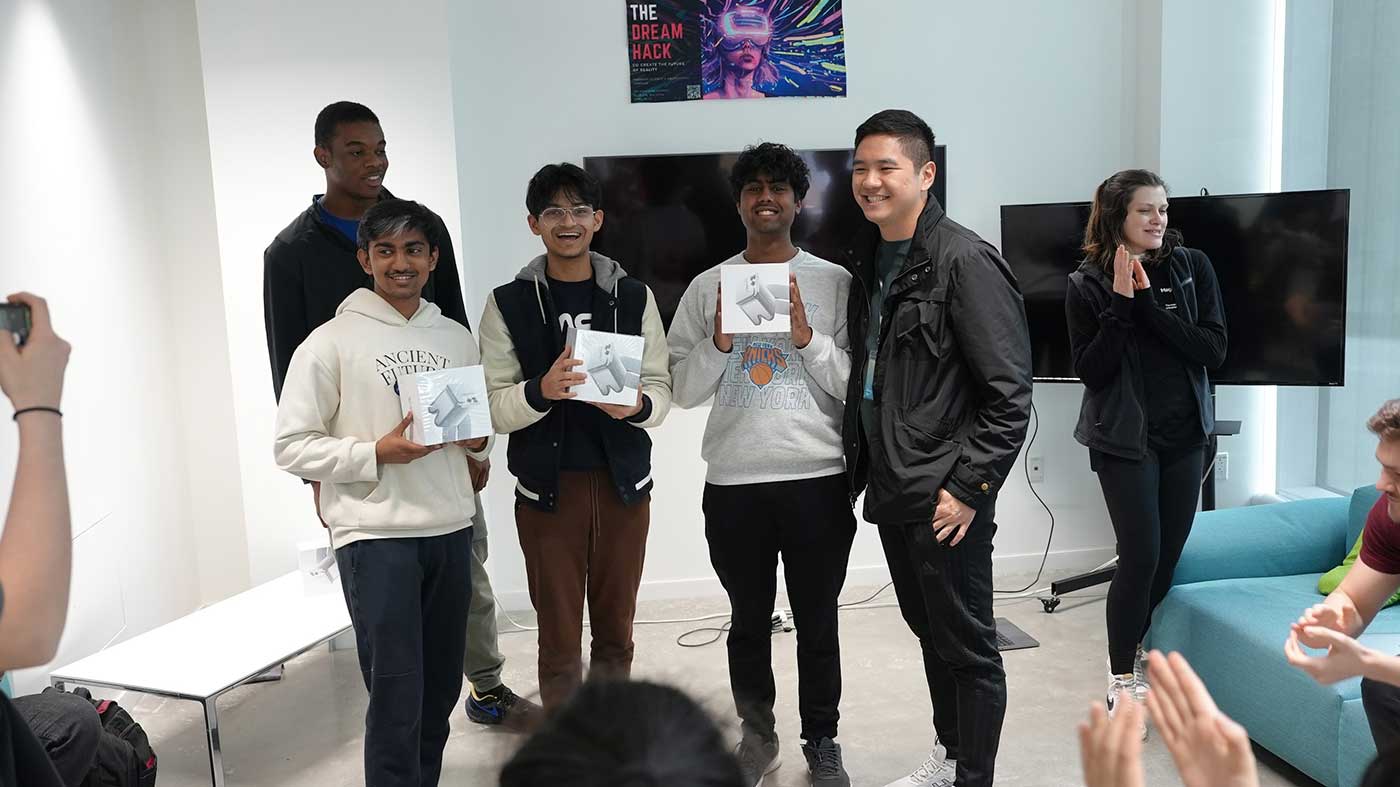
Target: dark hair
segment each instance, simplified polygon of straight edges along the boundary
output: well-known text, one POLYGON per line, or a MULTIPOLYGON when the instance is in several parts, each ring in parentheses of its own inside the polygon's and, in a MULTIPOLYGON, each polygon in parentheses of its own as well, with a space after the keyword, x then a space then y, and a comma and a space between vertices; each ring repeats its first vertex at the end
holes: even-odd
POLYGON ((414 230, 420 231, 428 241, 431 250, 439 249, 440 242, 438 223, 434 214, 421 204, 410 200, 386 199, 377 203, 366 212, 359 223, 357 241, 359 248, 368 249, 371 243, 380 238, 401 234, 414 230))
POLYGON ((558 164, 549 164, 540 169, 531 179, 527 188, 526 203, 529 213, 536 217, 549 206, 555 195, 561 190, 574 201, 588 205, 596 210, 601 209, 602 189, 600 182, 594 176, 572 163, 565 162, 558 164))
POLYGON ((314 130, 316 146, 328 148, 339 127, 343 124, 366 122, 380 123, 378 117, 367 107, 358 103, 347 101, 339 101, 331 104, 322 109, 316 118, 314 130))
MULTIPOLYGON (((1167 184, 1156 174, 1148 170, 1132 169, 1118 172, 1101 183, 1096 190, 1082 246, 1085 258, 1107 268, 1111 266, 1118 246, 1122 243, 1122 228, 1136 189, 1144 187, 1160 187, 1167 192, 1167 184)), ((1144 261, 1154 263, 1168 258, 1183 241, 1180 232, 1171 228, 1164 234, 1162 247, 1144 254, 1144 261)))
POLYGON ((584 684, 565 705, 522 745, 501 771, 499 787, 550 787, 567 784, 573 787, 738 787, 744 783, 740 769, 713 720, 692 700, 676 689, 654 683, 613 680, 592 680, 584 684))
POLYGON ((770 181, 787 183, 793 190, 798 201, 804 199, 810 187, 810 171, 805 161, 789 147, 778 143, 765 142, 745 149, 732 166, 729 181, 734 199, 737 203, 744 187, 765 175, 770 181))
POLYGON ((900 144, 904 152, 913 162, 916 169, 931 161, 935 147, 935 135, 929 126, 915 114, 907 110, 889 109, 874 114, 857 128, 855 138, 855 148, 867 137, 874 135, 888 135, 894 137, 900 144))

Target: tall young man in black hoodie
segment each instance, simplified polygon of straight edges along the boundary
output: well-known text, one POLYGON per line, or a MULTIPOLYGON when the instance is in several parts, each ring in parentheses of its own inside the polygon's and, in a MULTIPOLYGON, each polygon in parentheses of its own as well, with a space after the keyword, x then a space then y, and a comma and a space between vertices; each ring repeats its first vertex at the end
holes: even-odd
MULTIPOLYGON (((313 330, 333 318, 342 302, 359 288, 374 288, 356 257, 358 225, 365 212, 382 200, 394 198, 382 184, 388 165, 385 137, 377 117, 368 107, 344 100, 328 105, 316 116, 314 158, 326 176, 326 193, 313 196, 311 205, 280 232, 264 253, 264 315, 274 392, 279 399, 293 353, 313 330)), ((479 497, 473 522, 472 593, 464 673, 472 685, 466 711, 472 721, 523 729, 536 706, 518 697, 500 681, 504 660, 497 645, 495 599, 484 565, 488 553, 487 530, 479 497)), ((431 214, 440 242, 438 263, 423 289, 422 298, 437 305, 445 316, 469 328, 451 239, 440 217, 431 214)), ((471 464, 474 488, 479 492, 489 476, 489 461, 471 464)), ((310 483, 319 517, 319 483, 310 483)))
POLYGON ((877 525, 903 617, 920 641, 936 731, 934 751, 924 763, 888 787, 990 787, 1006 703, 1006 682, 993 619, 992 558, 996 498, 1025 437, 1031 402, 1031 354, 1023 301, 1013 275, 994 247, 948 218, 929 190, 936 176, 933 131, 911 111, 887 110, 872 116, 856 130, 852 192, 869 223, 846 251, 852 278, 847 323, 853 356, 843 430, 852 500, 865 491, 864 519, 877 525))
POLYGON ((649 527, 652 444, 646 430, 661 423, 672 404, 668 344, 653 293, 614 261, 589 249, 593 234, 603 225, 600 182, 574 164, 544 166, 529 182, 526 199, 529 228, 543 240, 545 251, 490 295, 480 325, 480 343, 495 431, 509 436, 509 469, 516 478, 516 523, 539 628, 539 681, 546 711, 559 707, 582 679, 582 616, 587 603, 592 635, 590 667, 593 674, 625 678, 630 674, 633 652, 632 625, 649 527), (585 381, 567 341, 571 330, 584 328, 645 337, 638 400, 628 406, 576 402, 571 387, 585 381))

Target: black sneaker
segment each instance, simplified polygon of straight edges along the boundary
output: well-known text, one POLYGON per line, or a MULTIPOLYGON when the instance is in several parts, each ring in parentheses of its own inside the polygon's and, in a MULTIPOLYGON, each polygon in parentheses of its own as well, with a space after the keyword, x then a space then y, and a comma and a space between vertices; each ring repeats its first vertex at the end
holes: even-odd
POLYGON ((807 761, 812 787, 850 787, 850 779, 842 764, 841 747, 830 738, 822 738, 815 742, 803 742, 802 750, 807 761))
POLYGON ((770 740, 754 735, 744 737, 735 749, 735 756, 739 763, 745 787, 757 787, 761 785, 766 775, 776 770, 780 765, 778 741, 776 737, 770 740))
POLYGON ((466 714, 471 722, 487 725, 501 725, 508 730, 515 732, 524 732, 532 730, 542 719, 542 710, 539 705, 519 696, 503 684, 492 691, 479 694, 473 686, 465 705, 466 714))

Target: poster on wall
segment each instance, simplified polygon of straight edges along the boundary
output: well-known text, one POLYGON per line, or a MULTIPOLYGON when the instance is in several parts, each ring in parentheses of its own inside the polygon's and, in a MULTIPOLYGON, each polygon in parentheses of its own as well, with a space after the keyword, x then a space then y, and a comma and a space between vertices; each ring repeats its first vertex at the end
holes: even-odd
POLYGON ((780 97, 843 97, 847 94, 842 0, 625 0, 632 103, 780 97))

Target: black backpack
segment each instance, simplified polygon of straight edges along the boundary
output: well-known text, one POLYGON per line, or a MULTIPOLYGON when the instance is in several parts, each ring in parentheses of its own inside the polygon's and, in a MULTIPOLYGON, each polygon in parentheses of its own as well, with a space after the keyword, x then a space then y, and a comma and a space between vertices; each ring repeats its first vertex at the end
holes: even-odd
POLYGON ((157 759, 144 730, 116 701, 95 699, 85 688, 78 688, 72 692, 93 704, 104 727, 92 768, 81 787, 153 787, 156 781, 157 759))

